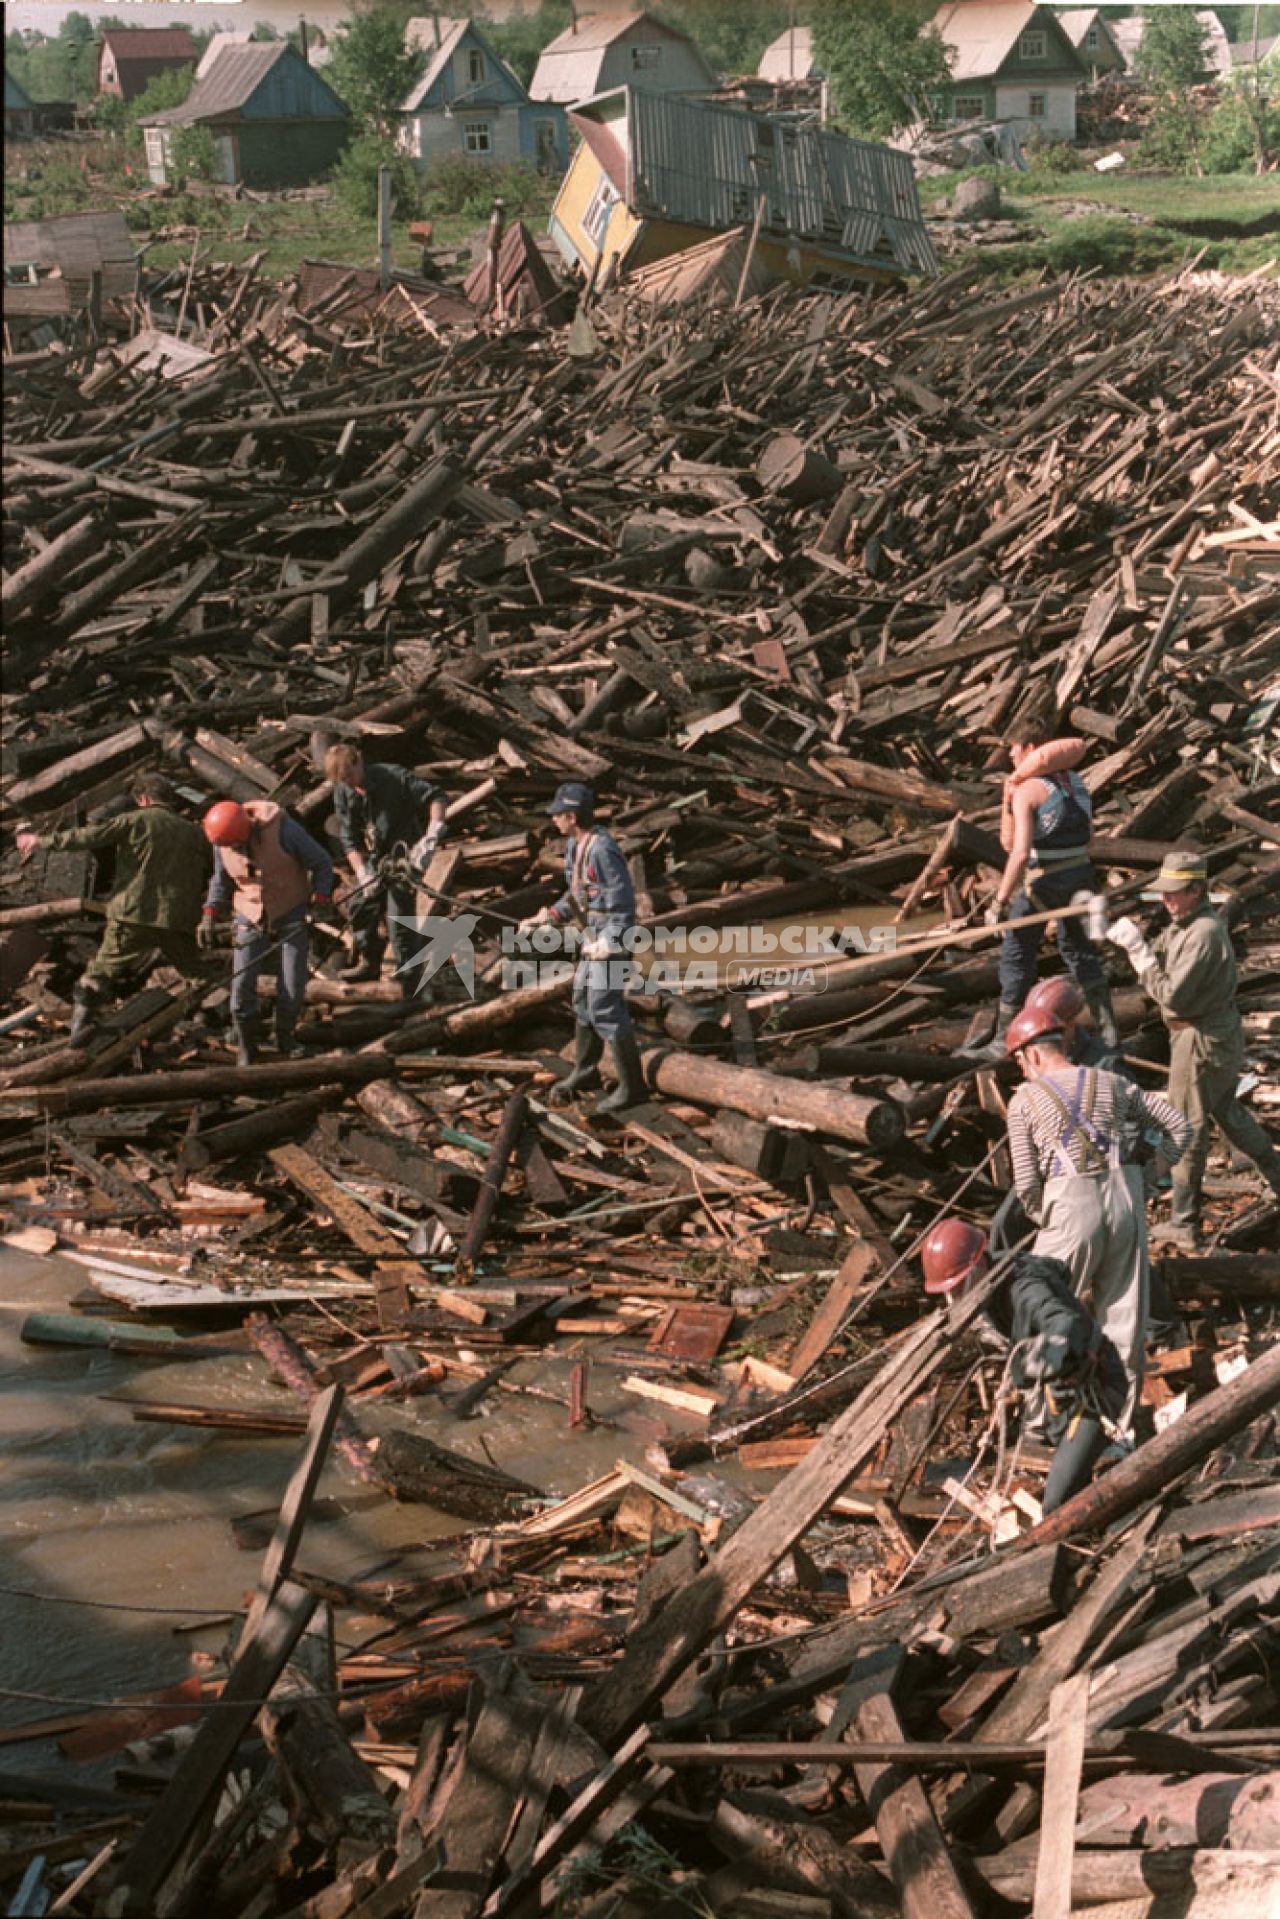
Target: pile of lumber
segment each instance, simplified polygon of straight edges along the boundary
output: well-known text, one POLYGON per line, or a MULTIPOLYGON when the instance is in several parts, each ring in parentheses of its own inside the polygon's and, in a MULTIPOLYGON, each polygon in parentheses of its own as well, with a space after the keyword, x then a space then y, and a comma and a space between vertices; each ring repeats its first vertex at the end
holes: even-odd
MULTIPOLYGON (((1264 284, 1055 282, 996 297, 971 274, 872 304, 794 292, 662 312, 614 295, 561 334, 526 322, 404 329, 341 281, 309 302, 194 264, 200 357, 25 355, 5 367, 6 818, 52 829, 112 805, 131 772, 163 765, 196 802, 271 795, 323 834, 331 817, 315 734, 430 772, 453 796, 452 831, 426 878, 436 909, 475 917, 476 997, 447 969, 429 1002, 332 978, 342 924, 317 929, 305 1060, 232 1067, 212 992, 157 974, 76 1050, 63 1037, 71 985, 100 932, 103 881, 73 855, 6 865, 0 963, 0 1197, 12 1239, 83 1265, 96 1313, 33 1316, 28 1339, 198 1353, 209 1338, 262 1358, 262 1406, 152 1400, 137 1415, 304 1446, 248 1613, 219 1675, 82 1732, 88 1752, 188 1719, 200 1728, 151 1808, 78 1799, 88 1835, 37 1835, 12 1870, 65 1889, 73 1858, 93 1869, 63 1910, 321 1915, 562 1911, 949 1912, 1071 1907, 1158 1884, 1183 1899, 1255 1892, 1274 1749, 1274 1665, 1260 1655, 1276 1600, 1274 1254, 1247 1215, 1256 1185, 1215 1163, 1210 1253, 1163 1263, 1187 1330, 1145 1389, 1160 1433, 1065 1515, 1039 1519, 1045 1454, 999 1425, 1001 1360, 962 1322, 921 1318, 914 1253, 943 1209, 987 1220, 1007 1183, 1002 1124, 1010 1077, 956 1057, 992 1016, 994 945, 970 920, 999 867, 1000 728, 1031 705, 1090 741, 1100 867, 1130 905, 1172 843, 1201 844, 1248 950, 1242 985, 1252 1060, 1274 1069, 1278 767, 1271 756, 1279 592, 1276 294, 1264 284), (631 865, 642 923, 670 928, 898 927, 900 951, 848 952, 810 970, 634 996, 650 1099, 611 1122, 547 1100, 570 1028, 564 979, 501 986, 504 930, 561 890, 543 809, 560 779, 588 780, 631 865), (365 1486, 448 1513, 466 1529, 392 1583, 313 1577, 298 1543, 327 1450, 365 1486), (562 1485, 472 1442, 470 1412, 527 1400, 564 1432, 562 1485), (617 1470, 575 1475, 573 1437, 618 1430, 617 1470)), ((1162 1029, 1117 966, 1125 1049, 1160 1083, 1162 1029)))

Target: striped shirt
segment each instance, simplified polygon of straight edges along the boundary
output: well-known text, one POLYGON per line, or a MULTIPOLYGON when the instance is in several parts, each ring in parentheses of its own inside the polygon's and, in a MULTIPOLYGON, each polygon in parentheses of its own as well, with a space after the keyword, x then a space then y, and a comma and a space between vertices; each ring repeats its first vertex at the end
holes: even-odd
POLYGON ((1105 1070, 1072 1066, 1047 1073, 1023 1084, 1008 1105, 1007 1126, 1015 1187, 1025 1208, 1033 1217, 1038 1216, 1044 1184, 1053 1178, 1104 1174, 1113 1160, 1120 1165, 1129 1157, 1128 1146, 1150 1128, 1160 1135, 1165 1157, 1172 1163, 1180 1159, 1191 1139, 1191 1124, 1164 1095, 1148 1092, 1126 1079, 1105 1070), (1071 1113, 1078 1100, 1081 1122, 1072 1124, 1071 1113))

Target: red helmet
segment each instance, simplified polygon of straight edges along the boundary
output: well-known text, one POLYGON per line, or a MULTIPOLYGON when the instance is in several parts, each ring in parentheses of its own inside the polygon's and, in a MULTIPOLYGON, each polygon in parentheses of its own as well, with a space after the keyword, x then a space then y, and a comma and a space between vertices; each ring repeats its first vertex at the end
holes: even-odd
POLYGON ((244 806, 233 800, 222 800, 214 804, 204 816, 203 827, 207 838, 214 846, 230 846, 242 844, 248 840, 252 831, 252 820, 244 806))
POLYGON ((1006 1036, 1006 1053, 1012 1057, 1025 1045, 1051 1036, 1060 1039, 1063 1022, 1062 1015, 1043 1007, 1036 1008, 1026 1004, 1009 1026, 1006 1036))
POLYGON ((952 1292, 966 1280, 986 1253, 988 1242, 986 1234, 977 1226, 958 1218, 949 1218, 942 1221, 931 1230, 923 1248, 924 1291, 928 1294, 946 1294, 952 1292))
POLYGON ((1052 1015, 1056 1024, 1061 1027, 1071 1025, 1080 1019, 1085 1007, 1085 999, 1079 987, 1067 977, 1059 976, 1041 981, 1032 990, 1025 1001, 1023 1011, 1045 1012, 1052 1015))

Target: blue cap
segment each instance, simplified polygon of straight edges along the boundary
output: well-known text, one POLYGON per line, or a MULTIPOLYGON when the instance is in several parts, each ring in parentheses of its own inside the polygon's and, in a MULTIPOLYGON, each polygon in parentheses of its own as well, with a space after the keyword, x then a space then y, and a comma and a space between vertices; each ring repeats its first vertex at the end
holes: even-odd
POLYGON ((590 815, 594 808, 594 796, 590 788, 578 782, 568 782, 560 785, 546 809, 548 816, 568 810, 578 815, 590 815))

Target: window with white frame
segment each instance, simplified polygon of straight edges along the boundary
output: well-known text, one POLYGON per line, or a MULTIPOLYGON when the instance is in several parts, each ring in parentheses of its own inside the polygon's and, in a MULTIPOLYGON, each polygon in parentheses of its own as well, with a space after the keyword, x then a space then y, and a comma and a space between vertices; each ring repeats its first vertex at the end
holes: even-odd
POLYGON ((655 68, 659 64, 660 49, 657 45, 644 44, 632 46, 630 50, 632 70, 642 70, 655 68))
POLYGON ((491 123, 486 120, 472 120, 463 122, 463 146, 466 153, 474 155, 486 155, 492 152, 492 132, 491 123))
POLYGON ((1028 30, 1021 35, 1019 43, 1019 54, 1023 60, 1043 60, 1047 53, 1047 33, 1043 30, 1028 30))
POLYGON ((984 96, 959 94, 955 96, 954 111, 956 119, 982 119, 985 115, 985 101, 984 96))
POLYGON ((482 83, 486 77, 486 63, 483 51, 472 47, 468 52, 467 60, 468 64, 468 81, 472 84, 482 83))
POLYGON ((595 245, 600 246, 607 226, 610 212, 619 197, 607 177, 601 176, 593 192, 583 215, 583 229, 595 245))
POLYGON ((1047 114, 1047 97, 1045 93, 1032 91, 1029 96, 1028 114, 1030 119, 1044 119, 1047 114))
POLYGON ((1100 29, 1095 25, 1088 29, 1085 38, 1085 47, 1088 52, 1097 52, 1101 44, 1100 29))

